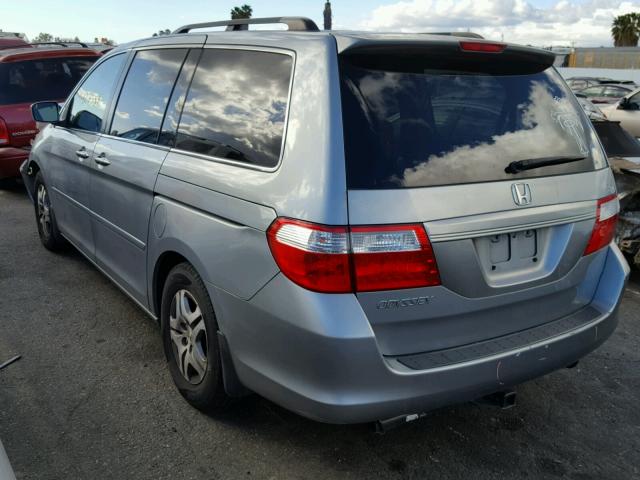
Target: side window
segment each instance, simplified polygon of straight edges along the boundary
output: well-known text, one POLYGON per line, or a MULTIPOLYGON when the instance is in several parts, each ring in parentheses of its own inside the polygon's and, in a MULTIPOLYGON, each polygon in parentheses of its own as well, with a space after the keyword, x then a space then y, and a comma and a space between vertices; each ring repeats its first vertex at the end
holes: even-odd
POLYGON ((179 119, 183 108, 188 88, 193 76, 194 70, 202 51, 201 49, 192 49, 189 53, 184 63, 181 71, 168 104, 167 111, 162 125, 161 132, 158 144, 166 146, 173 147, 175 142, 179 119))
POLYGON ((631 110, 640 110, 640 93, 638 93, 629 98, 630 111, 631 110))
POLYGON ((183 62, 187 53, 187 49, 162 49, 158 50, 143 50, 137 52, 129 70, 118 99, 109 135, 117 136, 147 143, 156 143, 169 98, 183 62))
POLYGON ((569 82, 569 84, 570 88, 580 90, 578 89, 583 89, 587 87, 588 85, 586 81, 582 80, 574 80, 569 82))
POLYGON ((579 92, 589 97, 592 97, 601 96, 603 88, 604 87, 598 86, 593 86, 595 87, 590 87, 579 92))
POLYGON ((204 49, 184 105, 178 129, 176 148, 210 156, 242 162, 254 165, 271 167, 277 164, 280 156, 287 106, 293 59, 289 55, 264 52, 216 49, 204 49))
POLYGON ((603 96, 607 97, 611 97, 618 98, 622 96, 624 96, 625 90, 617 87, 613 87, 609 86, 604 89, 603 96))
POLYGON ((68 127, 94 132, 100 132, 106 114, 106 110, 116 82, 126 57, 124 54, 119 54, 106 60, 97 67, 82 84, 72 99, 69 111, 68 122, 68 127))

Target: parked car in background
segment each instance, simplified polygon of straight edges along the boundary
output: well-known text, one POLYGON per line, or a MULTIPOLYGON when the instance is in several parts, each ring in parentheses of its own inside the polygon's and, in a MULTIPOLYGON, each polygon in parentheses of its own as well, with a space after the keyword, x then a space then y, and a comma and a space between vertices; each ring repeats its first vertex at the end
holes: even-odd
POLYGON ((53 251, 70 242, 159 323, 168 367, 179 392, 195 407, 206 410, 224 408, 232 397, 253 391, 312 419, 338 423, 410 421, 429 409, 488 396, 512 406, 515 385, 574 364, 607 340, 617 326, 617 310, 630 269, 613 240, 619 210, 614 179, 593 127, 554 67, 553 53, 528 47, 443 35, 322 32, 308 19, 289 17, 278 19, 245 19, 184 26, 171 35, 142 40, 112 50, 88 72, 59 112, 49 101, 33 105, 34 118, 53 122, 39 134, 21 175, 32 200, 41 243, 53 251), (227 26, 232 29, 273 22, 287 23, 289 31, 190 32, 201 28, 227 26))
POLYGON ((640 90, 635 90, 618 100, 615 104, 602 106, 601 109, 607 119, 620 122, 620 125, 635 138, 640 138, 640 90))
POLYGON ((616 240, 620 248, 627 256, 631 264, 640 269, 640 142, 626 130, 622 128, 619 121, 600 121, 596 120, 592 122, 607 154, 616 182, 620 207, 616 236, 616 240))
POLYGON ((35 44, 29 48, 16 48, 0 50, 0 179, 19 177, 19 165, 28 157, 31 142, 37 132, 36 126, 31 113, 31 105, 36 102, 46 100, 63 102, 84 74, 101 55, 92 49, 51 44, 40 46, 35 44))
POLYGON ((565 80, 573 91, 579 91, 589 87, 608 84, 609 85, 619 85, 628 86, 633 89, 635 85, 634 81, 624 80, 616 80, 605 77, 571 77, 565 80))
POLYGON ((616 103, 619 99, 632 92, 633 88, 626 86, 618 85, 602 84, 589 87, 575 92, 581 94, 588 98, 593 104, 611 104, 616 103))
POLYGON ((600 83, 611 79, 604 77, 572 77, 566 80, 569 87, 574 91, 582 90, 589 87, 602 84, 600 83))
POLYGON ((592 120, 606 120, 606 116, 599 107, 595 105, 590 101, 588 97, 576 91, 575 95, 579 103, 591 121, 592 120))
POLYGON ((10 35, 5 36, 0 36, 0 50, 10 49, 14 48, 25 47, 29 48, 32 46, 27 42, 18 36, 10 35))

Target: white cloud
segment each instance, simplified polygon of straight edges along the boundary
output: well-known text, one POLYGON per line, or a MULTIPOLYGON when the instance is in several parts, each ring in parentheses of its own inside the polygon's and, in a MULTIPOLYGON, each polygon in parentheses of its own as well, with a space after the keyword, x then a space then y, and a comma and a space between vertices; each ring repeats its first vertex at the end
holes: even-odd
POLYGON ((556 4, 547 8, 539 8, 524 0, 407 0, 378 7, 359 26, 366 30, 412 32, 471 30, 488 38, 499 40, 503 37, 505 41, 543 46, 550 45, 570 45, 573 41, 576 46, 611 46, 612 42, 610 31, 613 18, 618 15, 640 10, 640 1, 593 0, 577 3, 566 0, 558 0, 556 4))

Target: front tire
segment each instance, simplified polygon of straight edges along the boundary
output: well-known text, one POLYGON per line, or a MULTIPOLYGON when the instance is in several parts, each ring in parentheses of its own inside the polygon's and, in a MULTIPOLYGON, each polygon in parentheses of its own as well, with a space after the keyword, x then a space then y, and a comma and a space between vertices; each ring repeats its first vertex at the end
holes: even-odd
POLYGON ((35 213, 39 236, 42 243, 49 251, 60 251, 66 246, 66 242, 58 228, 54 211, 50 199, 49 191, 40 172, 37 172, 34 183, 35 201, 35 213))
POLYGON ((168 275, 163 289, 161 309, 161 327, 164 351, 172 378, 182 396, 195 408, 205 411, 219 410, 227 406, 231 400, 224 388, 220 352, 218 342, 218 327, 212 304, 202 280, 193 267, 187 263, 182 263, 173 268, 168 275))

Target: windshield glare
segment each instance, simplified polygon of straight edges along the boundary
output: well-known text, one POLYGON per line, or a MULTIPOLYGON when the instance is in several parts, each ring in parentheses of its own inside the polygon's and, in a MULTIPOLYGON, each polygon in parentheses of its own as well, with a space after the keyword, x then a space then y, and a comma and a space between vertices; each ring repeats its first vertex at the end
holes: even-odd
POLYGON ((605 166, 606 161, 591 126, 571 93, 554 69, 527 75, 492 75, 477 73, 426 70, 422 73, 372 70, 354 66, 343 61, 341 65, 345 143, 350 188, 402 188, 477 182, 582 172, 605 166), (505 167, 513 161, 556 156, 587 157, 582 161, 525 171, 515 175, 505 173, 505 167))

